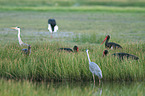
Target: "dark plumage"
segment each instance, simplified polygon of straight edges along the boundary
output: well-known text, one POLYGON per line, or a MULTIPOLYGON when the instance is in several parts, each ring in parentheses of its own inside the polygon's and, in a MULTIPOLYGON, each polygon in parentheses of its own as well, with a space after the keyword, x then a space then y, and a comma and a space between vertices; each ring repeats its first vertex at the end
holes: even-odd
POLYGON ((75 46, 74 45, 73 50, 70 48, 59 48, 59 50, 64 50, 70 52, 78 52, 78 48, 79 47, 75 46))
POLYGON ((135 60, 138 60, 139 58, 137 56, 126 53, 115 53, 111 55, 116 56, 117 56, 121 59, 122 59, 123 61, 124 57, 128 59, 131 58, 135 60))
POLYGON ((51 26, 53 32, 54 30, 55 25, 56 27, 56 23, 55 19, 50 19, 48 20, 48 24, 52 25, 51 26))
POLYGON ((119 44, 112 42, 108 42, 110 38, 110 36, 108 34, 101 44, 102 45, 106 39, 105 46, 106 48, 110 48, 112 49, 115 48, 113 49, 120 48, 122 49, 122 48, 119 44))
MULTIPOLYGON (((126 53, 114 53, 111 55, 116 56, 120 57, 118 58, 122 60, 125 58, 129 59, 130 58, 135 59, 133 60, 138 60, 139 58, 137 56, 126 53)), ((104 50, 103 53, 103 57, 107 55, 109 53, 108 50, 104 50)))
POLYGON ((31 51, 31 45, 28 45, 28 49, 22 49, 22 53, 26 55, 27 57, 29 55, 30 57, 31 51))
POLYGON ((103 57, 107 55, 108 54, 108 50, 104 50, 103 53, 103 57))

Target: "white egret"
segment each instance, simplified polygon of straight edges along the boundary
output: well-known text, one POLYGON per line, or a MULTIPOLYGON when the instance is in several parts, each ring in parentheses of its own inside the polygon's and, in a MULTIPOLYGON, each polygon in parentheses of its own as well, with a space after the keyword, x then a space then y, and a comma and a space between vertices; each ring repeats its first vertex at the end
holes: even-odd
POLYGON ((58 25, 57 27, 55 19, 49 19, 48 22, 48 29, 50 32, 51 33, 57 32, 58 29, 58 25))
POLYGON ((26 55, 27 57, 29 55, 30 57, 31 51, 31 45, 28 45, 28 49, 22 49, 22 53, 26 55))
POLYGON ((19 30, 18 31, 18 37, 19 43, 22 47, 22 45, 27 45, 28 47, 28 44, 26 44, 21 40, 20 33, 20 27, 11 27, 11 29, 19 30))
POLYGON ((95 79, 94 74, 98 76, 99 80, 99 85, 101 81, 100 80, 102 77, 102 72, 98 65, 96 63, 92 62, 91 61, 88 53, 88 49, 86 49, 87 55, 89 62, 89 68, 93 75, 94 85, 95 83, 95 79))

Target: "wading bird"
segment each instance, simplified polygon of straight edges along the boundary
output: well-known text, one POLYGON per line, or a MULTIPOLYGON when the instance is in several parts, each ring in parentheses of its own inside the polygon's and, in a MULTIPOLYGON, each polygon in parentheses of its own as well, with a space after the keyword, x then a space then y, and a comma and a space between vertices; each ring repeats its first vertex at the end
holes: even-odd
POLYGON ((110 36, 108 34, 103 41, 101 44, 101 46, 104 42, 105 40, 106 42, 105 43, 105 47, 108 48, 114 49, 119 48, 123 49, 122 48, 119 44, 113 42, 109 42, 108 44, 108 42, 110 38, 110 36))
POLYGON ((28 45, 28 49, 22 49, 22 53, 27 56, 30 56, 31 52, 31 45, 28 45))
POLYGON ((48 22, 48 29, 50 32, 51 33, 57 32, 58 29, 58 25, 57 27, 55 19, 49 19, 48 22))
POLYGON ((29 44, 25 44, 24 42, 22 42, 20 35, 20 27, 11 27, 11 29, 19 30, 18 31, 18 39, 20 46, 25 45, 29 46, 27 45, 29 44))
POLYGON ((73 50, 70 48, 59 48, 59 50, 64 50, 70 52, 78 52, 79 49, 76 45, 75 47, 74 45, 73 50))
POLYGON ((94 74, 98 76, 99 80, 99 86, 101 81, 100 80, 102 77, 102 72, 98 65, 96 63, 92 62, 91 61, 88 53, 88 49, 86 49, 87 55, 89 62, 89 68, 93 75, 94 85, 95 83, 95 79, 94 74))
MULTIPOLYGON (((131 54, 125 53, 114 53, 111 55, 116 56, 120 57, 118 58, 122 60, 125 58, 129 59, 130 58, 135 59, 133 60, 137 60, 140 59, 136 56, 131 54)), ((109 54, 108 50, 104 50, 103 53, 103 57, 106 56, 107 56, 108 52, 109 54)))

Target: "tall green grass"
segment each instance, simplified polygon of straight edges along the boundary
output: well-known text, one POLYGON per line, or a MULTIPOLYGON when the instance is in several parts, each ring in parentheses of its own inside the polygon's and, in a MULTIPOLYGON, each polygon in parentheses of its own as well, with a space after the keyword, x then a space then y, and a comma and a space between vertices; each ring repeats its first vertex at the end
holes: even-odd
MULTIPOLYGON (((99 44, 100 45, 103 41, 107 35, 105 36, 104 34, 100 33, 84 33, 82 34, 75 34, 72 39, 73 42, 84 43, 90 43, 99 44)), ((122 37, 121 36, 117 36, 111 35, 112 38, 110 38, 109 42, 114 42, 118 43, 127 42, 131 42, 131 40, 126 40, 122 39, 122 37)), ((104 43, 105 45, 105 42, 104 43)))
MULTIPOLYGON (((34 80, 38 81, 41 80, 48 81, 53 80, 57 81, 61 80, 84 81, 92 80, 92 74, 89 69, 89 65, 86 54, 85 49, 90 49, 89 53, 90 55, 91 61, 95 62, 99 65, 102 70, 103 76, 103 81, 117 81, 119 80, 124 81, 128 81, 132 80, 133 81, 144 80, 144 64, 145 58, 144 49, 145 45, 144 43, 134 44, 128 45, 130 46, 129 48, 126 44, 122 45, 124 49, 122 50, 116 50, 116 52, 127 52, 128 53, 133 54, 139 57, 139 61, 131 60, 125 60, 121 61, 111 55, 111 53, 115 52, 110 50, 110 54, 108 57, 102 58, 102 53, 104 49, 104 45, 100 47, 94 44, 94 45, 89 44, 87 45, 82 45, 78 46, 79 48, 79 53, 69 53, 64 51, 60 52, 57 48, 64 47, 68 47, 68 45, 62 44, 55 42, 44 42, 39 43, 35 43, 31 45, 32 47, 32 51, 31 56, 27 57, 24 56, 21 52, 22 47, 20 47, 15 43, 11 44, 7 44, 3 46, 0 46, 0 76, 5 78, 22 79, 34 80)), ((74 47, 71 44, 72 48, 74 47)))
POLYGON ((73 42, 78 42, 85 43, 89 42, 87 43, 92 43, 101 44, 104 38, 105 38, 104 35, 99 35, 95 33, 89 33, 91 34, 88 33, 86 34, 76 34, 72 39, 73 42))

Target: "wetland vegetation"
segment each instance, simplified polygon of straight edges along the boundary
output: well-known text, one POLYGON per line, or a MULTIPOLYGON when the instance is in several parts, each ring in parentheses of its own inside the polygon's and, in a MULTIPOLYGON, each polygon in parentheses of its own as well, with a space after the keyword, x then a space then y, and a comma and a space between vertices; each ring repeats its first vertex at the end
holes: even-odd
MULTIPOLYGON (((63 96, 67 96, 68 94, 72 96, 79 94, 82 96, 92 96, 93 90, 100 94, 97 90, 102 89, 102 96, 109 96, 114 95, 119 96, 122 94, 125 96, 131 95, 132 96, 143 96, 144 85, 143 80, 144 82, 145 66, 145 37, 145 8, 143 5, 144 0, 140 0, 137 4, 135 1, 131 3, 127 0, 120 1, 120 4, 112 0, 112 6, 110 6, 111 2, 109 3, 104 0, 102 4, 97 2, 95 3, 95 0, 91 0, 90 4, 85 1, 81 1, 77 4, 75 0, 65 3, 65 1, 59 2, 58 1, 56 5, 56 0, 49 5, 46 1, 39 3, 36 7, 36 3, 31 0, 23 2, 19 2, 15 3, 10 1, 4 0, 0 2, 0 70, 0 95, 5 96, 18 96, 23 95, 32 96, 48 95, 63 96), (99 65, 103 73, 102 86, 94 86, 92 82, 92 75, 89 69, 89 64, 85 50, 89 48, 89 52, 91 60, 99 65), (114 50, 109 50, 109 55, 102 59, 103 50, 106 49, 104 45, 105 44, 101 45, 101 43, 104 39, 106 35, 111 35, 110 42, 115 42, 121 45, 124 49, 114 50), (22 41, 32 46, 32 52, 30 56, 26 57, 21 53, 21 49, 28 47, 20 47, 18 43, 17 35, 17 31, 9 28, 14 27, 18 25, 21 29, 21 35, 22 41), (138 61, 130 59, 121 61, 110 55, 116 52, 124 52, 128 53, 133 54, 139 57, 138 61), (53 39, 47 29, 47 20, 50 18, 55 18, 59 27, 59 31, 53 35, 53 39), (64 47, 68 47, 73 48, 74 45, 76 45, 80 48, 78 53, 68 53, 64 51, 61 52, 57 49, 64 47), (55 81, 61 81, 62 86, 60 87, 60 83, 53 82, 55 81), (66 4, 67 6, 62 7, 62 4, 66 4), (96 4, 97 5, 91 6, 92 4, 96 4), (67 84, 62 82, 68 82, 67 84), (35 83, 39 81, 39 83, 35 83), (75 85, 75 83, 79 85, 75 85)), ((96 75, 96 82, 98 79, 96 75)))

